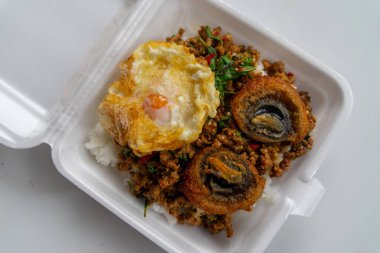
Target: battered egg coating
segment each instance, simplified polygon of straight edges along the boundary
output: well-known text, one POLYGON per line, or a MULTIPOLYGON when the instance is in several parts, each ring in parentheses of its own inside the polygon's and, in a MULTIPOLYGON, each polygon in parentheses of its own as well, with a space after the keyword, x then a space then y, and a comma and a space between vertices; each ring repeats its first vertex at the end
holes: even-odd
POLYGON ((186 171, 184 183, 183 191, 192 204, 210 214, 227 214, 232 213, 238 210, 243 210, 250 211, 253 204, 261 197, 265 183, 265 179, 259 175, 256 169, 248 161, 237 154, 227 149, 223 148, 218 149, 210 147, 202 150, 194 157, 189 167, 186 171))
POLYGON ((247 136, 256 141, 268 143, 286 141, 293 143, 298 143, 303 140, 309 131, 309 121, 306 107, 299 94, 293 87, 280 78, 265 76, 255 78, 251 80, 236 94, 231 103, 232 113, 239 127, 247 136))

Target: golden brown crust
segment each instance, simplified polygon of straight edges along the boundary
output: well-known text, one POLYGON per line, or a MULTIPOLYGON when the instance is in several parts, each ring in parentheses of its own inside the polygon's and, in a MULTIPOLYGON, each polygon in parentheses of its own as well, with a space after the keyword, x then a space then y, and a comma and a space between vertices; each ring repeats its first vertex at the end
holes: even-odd
POLYGON ((119 145, 124 146, 128 145, 128 135, 129 127, 128 116, 130 107, 122 97, 118 93, 122 93, 123 95, 133 93, 129 88, 134 86, 133 81, 130 75, 128 74, 133 62, 133 57, 129 57, 127 60, 119 65, 120 70, 122 74, 119 80, 115 81, 109 86, 109 90, 117 91, 118 92, 115 94, 109 92, 99 105, 98 108, 99 121, 102 126, 112 137, 119 145), (125 85, 129 83, 133 85, 125 85))
POLYGON ((192 204, 202 209, 207 213, 212 214, 225 214, 232 213, 238 210, 243 210, 250 211, 254 203, 261 197, 265 184, 265 179, 260 176, 255 168, 247 161, 236 153, 224 148, 217 149, 213 148, 205 148, 195 156, 185 174, 185 177, 183 191, 192 204), (227 191, 231 191, 233 192, 222 194, 220 195, 207 185, 210 179, 205 175, 210 166, 209 157, 227 157, 225 161, 233 163, 239 164, 244 180, 239 184, 241 185, 224 183, 222 187, 226 187, 227 191))
POLYGON ((232 113, 240 129, 253 140, 264 142, 289 141, 295 143, 302 141, 309 131, 309 125, 306 108, 298 92, 291 86, 282 79, 275 77, 263 76, 251 80, 236 94, 231 103, 232 113), (265 97, 277 100, 284 104, 289 114, 291 121, 291 131, 284 139, 274 140, 253 133, 247 126, 247 116, 245 113, 247 107, 265 97))

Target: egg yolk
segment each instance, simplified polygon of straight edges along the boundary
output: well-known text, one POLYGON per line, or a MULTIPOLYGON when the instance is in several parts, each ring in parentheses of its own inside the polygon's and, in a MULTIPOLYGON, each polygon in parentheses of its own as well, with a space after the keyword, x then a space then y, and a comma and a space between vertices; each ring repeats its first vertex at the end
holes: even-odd
POLYGON ((171 112, 169 106, 169 102, 168 98, 162 95, 158 94, 151 94, 146 97, 143 102, 143 108, 145 113, 153 120, 160 125, 163 125, 169 123, 171 118, 171 112))
POLYGON ((152 108, 157 109, 159 109, 166 105, 168 102, 168 98, 162 95, 156 94, 152 94, 148 96, 147 99, 150 100, 150 104, 152 108))

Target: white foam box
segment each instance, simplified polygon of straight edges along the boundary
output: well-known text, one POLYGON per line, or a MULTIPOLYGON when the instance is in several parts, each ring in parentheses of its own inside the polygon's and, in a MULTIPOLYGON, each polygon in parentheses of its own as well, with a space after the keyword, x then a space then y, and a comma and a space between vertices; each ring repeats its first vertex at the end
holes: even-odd
MULTIPOLYGON (((53 161, 60 173, 111 211, 164 249, 170 252, 263 252, 289 215, 310 216, 324 193, 324 188, 314 176, 325 156, 336 132, 350 112, 352 105, 352 96, 350 88, 345 79, 325 65, 279 36, 271 32, 262 24, 254 22, 221 1, 184 0, 162 1, 141 0, 143 1, 127 1, 108 26, 100 40, 93 44, 82 45, 80 59, 83 64, 75 67, 75 75, 68 77, 64 85, 46 77, 50 71, 58 71, 52 55, 45 55, 38 66, 44 66, 29 74, 36 80, 19 74, 20 68, 28 71, 29 63, 13 61, 12 54, 2 56, 0 63, 2 67, 0 74, 0 141, 5 145, 16 148, 32 147, 44 142, 51 146, 53 161), (313 149, 306 155, 294 162, 291 168, 283 177, 273 180, 272 186, 277 198, 259 200, 252 212, 238 212, 234 217, 233 226, 236 234, 228 240, 223 232, 212 236, 202 228, 179 225, 170 226, 161 214, 150 212, 144 219, 142 202, 130 194, 117 171, 97 164, 95 160, 84 147, 89 132, 97 122, 97 106, 106 92, 108 84, 117 77, 117 65, 129 56, 138 45, 149 40, 165 40, 166 36, 176 33, 179 27, 185 28, 187 36, 195 35, 200 25, 221 26, 221 27, 232 34, 237 43, 252 45, 261 52, 262 58, 285 61, 287 70, 296 74, 299 89, 309 91, 312 98, 313 109, 318 119, 317 126, 313 133, 315 140, 313 149)), ((2 52, 11 52, 20 40, 4 40, 0 45, 2 52)), ((65 27, 61 20, 52 17, 49 26, 65 27)), ((41 25, 36 20, 28 24, 30 29, 40 32, 41 25)), ((63 42, 60 46, 67 57, 78 57, 70 55, 63 42)))

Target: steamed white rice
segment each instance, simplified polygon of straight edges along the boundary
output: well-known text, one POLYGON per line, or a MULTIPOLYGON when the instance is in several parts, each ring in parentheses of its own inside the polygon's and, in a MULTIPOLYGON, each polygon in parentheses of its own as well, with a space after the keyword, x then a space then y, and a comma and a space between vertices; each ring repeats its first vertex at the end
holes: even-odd
POLYGON ((97 162, 105 166, 109 166, 114 167, 117 165, 118 159, 118 154, 120 153, 121 149, 114 141, 110 135, 106 133, 98 122, 95 127, 89 133, 89 142, 85 143, 85 147, 89 150, 91 154, 95 156, 97 162))
POLYGON ((260 62, 258 62, 256 66, 255 70, 253 70, 254 74, 258 74, 261 73, 263 77, 264 76, 267 76, 267 73, 264 69, 264 67, 262 63, 260 62))
POLYGON ((266 180, 265 187, 262 194, 261 199, 268 203, 269 204, 273 203, 278 199, 279 195, 279 194, 272 186, 271 188, 272 181, 271 177, 267 174, 264 174, 263 176, 266 180))

